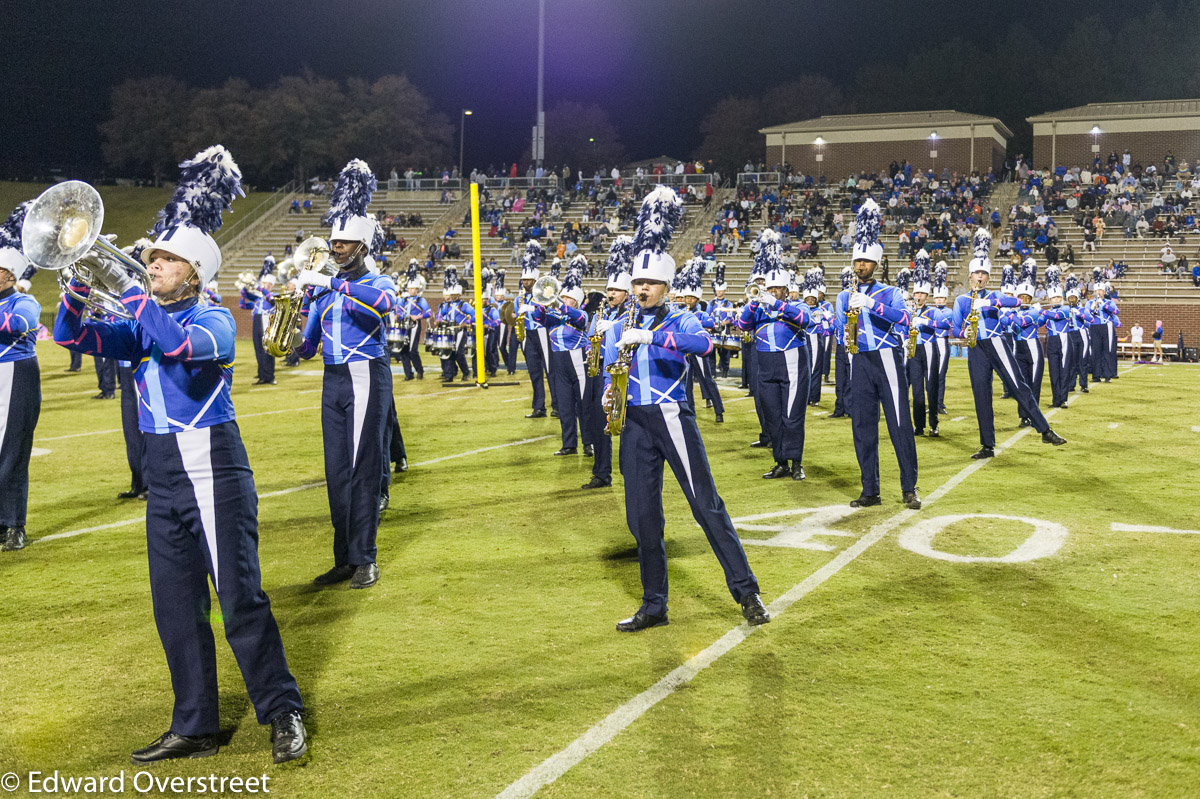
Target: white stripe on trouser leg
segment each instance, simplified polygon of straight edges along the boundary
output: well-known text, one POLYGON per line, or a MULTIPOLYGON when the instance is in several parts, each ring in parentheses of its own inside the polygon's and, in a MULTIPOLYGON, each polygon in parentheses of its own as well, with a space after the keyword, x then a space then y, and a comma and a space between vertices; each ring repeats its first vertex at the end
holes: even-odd
POLYGON ((926 357, 926 380, 931 382, 934 366, 934 353, 932 340, 920 345, 926 357))
POLYGON ((545 328, 540 328, 536 331, 540 348, 543 365, 543 371, 548 374, 550 367, 549 348, 547 332, 545 328))
POLYGON ((220 592, 218 556, 216 532, 214 482, 211 458, 211 427, 182 431, 176 434, 182 463, 192 486, 211 560, 214 588, 220 592))
POLYGON ((903 394, 900 389, 894 361, 890 349, 878 350, 885 374, 887 378, 895 410, 895 417, 899 422, 903 422, 904 416, 901 411, 901 401, 903 394))
POLYGON ((798 362, 799 351, 798 347, 784 351, 788 377, 788 396, 787 403, 783 410, 785 416, 790 412, 796 397, 798 390, 799 360, 798 362))
POLYGON ((1007 355, 1007 352, 1003 346, 1003 341, 1001 337, 997 336, 989 339, 998 355, 1013 385, 1016 386, 1018 382, 1016 377, 1016 373, 1007 355))
POLYGON ((2 445, 6 433, 11 401, 15 362, 8 362, 0 363, 0 445, 2 445))
POLYGON ((1113 339, 1114 337, 1114 326, 1111 321, 1106 323, 1108 334, 1108 345, 1111 350, 1114 345, 1113 339))
POLYGON ((1032 364, 1030 376, 1031 388, 1033 383, 1036 382, 1036 378, 1041 356, 1038 344, 1038 340, 1036 338, 1026 340, 1026 344, 1029 350, 1032 364))
POLYGON ((371 381, 369 360, 359 360, 348 363, 351 379, 353 395, 353 447, 351 455, 351 469, 355 466, 370 395, 371 381))
POLYGON ((1061 367, 1066 370, 1069 358, 1069 346, 1068 333, 1064 331, 1058 334, 1061 350, 1061 367))
POLYGON ((817 334, 813 333, 807 334, 808 342, 808 366, 810 374, 816 371, 819 348, 820 347, 817 334))
POLYGON ((577 377, 577 382, 580 399, 583 399, 586 383, 585 369, 584 365, 583 350, 578 349, 569 351, 571 362, 577 377))
POLYGON ((690 465, 690 459, 679 416, 679 403, 665 403, 659 405, 669 434, 683 465, 686 474, 691 497, 695 496, 690 465))

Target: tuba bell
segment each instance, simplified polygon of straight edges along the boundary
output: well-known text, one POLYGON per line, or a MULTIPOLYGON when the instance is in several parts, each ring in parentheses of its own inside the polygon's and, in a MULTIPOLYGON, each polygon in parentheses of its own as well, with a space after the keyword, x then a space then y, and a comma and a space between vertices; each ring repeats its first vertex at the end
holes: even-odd
POLYGON ((557 306, 560 302, 561 282, 550 274, 537 280, 532 288, 531 303, 538 305, 552 307, 557 306))
MULTIPOLYGON (((299 325, 300 314, 304 306, 305 290, 280 291, 274 298, 274 308, 263 335, 263 347, 272 357, 286 357, 292 352, 293 346, 292 338, 299 325)), ((291 258, 295 265, 303 265, 303 269, 316 271, 331 275, 337 273, 336 264, 331 257, 328 242, 318 237, 310 237, 299 245, 291 258)))
POLYGON ((151 293, 149 274, 144 265, 117 248, 101 234, 104 217, 103 203, 97 190, 83 181, 67 181, 45 190, 29 207, 22 226, 22 247, 27 258, 39 268, 58 272, 59 287, 65 294, 82 303, 94 314, 106 314, 125 320, 134 318, 121 304, 121 291, 107 284, 88 265, 109 262, 126 271, 141 285, 148 297, 151 293), (73 280, 90 288, 87 293, 79 293, 70 285, 73 280))

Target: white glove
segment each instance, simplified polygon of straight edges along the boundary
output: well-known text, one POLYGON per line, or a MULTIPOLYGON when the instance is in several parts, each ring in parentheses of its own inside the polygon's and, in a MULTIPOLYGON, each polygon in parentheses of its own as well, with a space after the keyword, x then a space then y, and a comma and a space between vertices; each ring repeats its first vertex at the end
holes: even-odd
POLYGON ((113 259, 89 256, 82 259, 84 264, 92 274, 99 278, 104 284, 115 290, 118 294, 122 294, 130 288, 137 286, 138 282, 132 277, 126 269, 113 259))
POLYGON ((1033 310, 1037 312, 1041 312, 1042 308, 1041 304, 1040 303, 1036 303, 1031 306, 1033 310))
POLYGON ((865 294, 858 292, 850 293, 848 305, 851 309, 861 309, 869 307, 871 303, 865 294))
POLYGON ((619 344, 621 346, 650 345, 653 340, 653 334, 651 331, 638 328, 631 328, 623 331, 619 344))
POLYGON ((331 284, 331 276, 314 270, 301 270, 296 279, 298 286, 315 286, 323 288, 329 288, 331 284))
POLYGON ((602 335, 607 333, 616 323, 615 320, 602 319, 597 322, 596 328, 598 333, 602 335))
POLYGON ((612 387, 611 383, 606 386, 602 396, 602 405, 606 413, 611 411, 612 407, 612 387))
POLYGON ((522 314, 526 314, 531 313, 534 309, 534 305, 527 303, 522 303, 519 308, 519 312, 522 314))
POLYGON ((973 302, 972 309, 976 311, 991 307, 992 301, 988 299, 977 299, 973 302))

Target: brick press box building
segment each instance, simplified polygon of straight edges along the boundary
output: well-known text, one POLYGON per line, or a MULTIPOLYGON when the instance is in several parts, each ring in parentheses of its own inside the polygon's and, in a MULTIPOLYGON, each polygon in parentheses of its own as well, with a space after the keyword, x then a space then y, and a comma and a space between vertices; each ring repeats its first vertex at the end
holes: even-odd
POLYGON ((1161 165, 1167 152, 1193 163, 1200 158, 1200 99, 1134 102, 1096 103, 1054 111, 1027 118, 1033 129, 1033 163, 1034 168, 1090 165, 1096 154, 1105 162, 1110 152, 1122 153, 1126 148, 1130 151, 1132 163, 1161 165))
POLYGON ((932 168, 940 175, 945 168, 954 173, 986 172, 990 168, 1000 172, 1003 166, 1007 144, 1013 134, 999 119, 949 110, 872 114, 832 115, 759 129, 766 139, 766 163, 772 164, 788 163, 805 174, 824 175, 832 179, 843 179, 853 172, 885 171, 891 162, 906 160, 922 171, 932 168))

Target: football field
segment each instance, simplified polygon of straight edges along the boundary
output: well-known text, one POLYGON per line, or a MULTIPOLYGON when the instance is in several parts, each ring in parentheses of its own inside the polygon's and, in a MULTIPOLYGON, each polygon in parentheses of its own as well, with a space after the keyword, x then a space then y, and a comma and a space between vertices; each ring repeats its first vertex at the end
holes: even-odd
POLYGON ((716 481, 775 619, 761 628, 744 627, 719 566, 669 470, 663 482, 671 588, 670 627, 619 635, 613 625, 638 607, 642 591, 618 473, 612 489, 580 491, 591 474, 589 458, 551 456, 560 445, 557 419, 527 420, 529 382, 480 390, 468 384, 442 385, 428 359, 425 381, 395 381, 396 402, 412 469, 396 478, 379 533, 380 583, 366 592, 310 585, 333 561, 320 434, 320 364, 278 369, 278 386, 253 387, 253 352, 240 342, 233 398, 258 489, 262 578, 309 713, 310 755, 299 764, 271 767, 268 730, 258 726, 213 602, 225 744, 215 758, 132 767, 127 757, 168 728, 173 695, 150 607, 142 502, 114 499, 128 484, 118 402, 98 401, 89 358, 82 374, 65 374, 66 351, 42 341, 43 404, 31 465, 28 549, 0 555, 0 773, 58 772, 66 778, 126 775, 126 794, 139 770, 161 777, 270 777, 270 794, 287 797, 723 797, 740 796, 1186 797, 1200 794, 1200 505, 1194 484, 1200 469, 1200 367, 1121 364, 1120 376, 1048 415, 1069 444, 1053 448, 1017 425, 1017 405, 996 395, 997 458, 971 461, 979 443, 964 359, 951 360, 941 439, 918 438, 922 510, 903 509, 895 456, 881 430, 882 507, 850 509, 861 488, 848 419, 831 419, 832 385, 806 416, 805 482, 761 480, 772 458, 747 446, 758 434, 753 402, 727 380, 725 424, 701 408, 697 415, 716 481))

